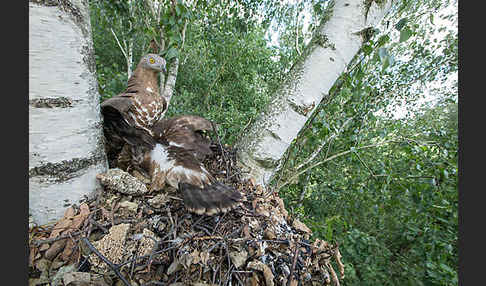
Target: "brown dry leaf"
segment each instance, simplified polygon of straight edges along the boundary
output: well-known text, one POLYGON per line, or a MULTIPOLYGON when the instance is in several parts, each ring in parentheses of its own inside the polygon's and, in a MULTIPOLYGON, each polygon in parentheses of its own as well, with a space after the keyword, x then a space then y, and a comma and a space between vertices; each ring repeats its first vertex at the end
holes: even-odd
POLYGON ((32 267, 34 266, 35 258, 38 252, 38 248, 36 247, 32 247, 30 248, 29 259, 29 266, 32 267))
POLYGON ((70 226, 72 222, 72 218, 74 217, 75 211, 73 207, 72 206, 68 208, 67 208, 65 212, 64 217, 57 222, 53 228, 49 238, 54 238, 60 235, 61 232, 65 230, 70 226))
POLYGON ((250 279, 250 285, 253 286, 257 286, 259 285, 259 281, 258 276, 256 273, 252 273, 252 277, 250 279))
POLYGON ((339 248, 336 248, 334 255, 334 256, 336 260, 341 277, 341 279, 343 279, 345 278, 344 271, 344 266, 341 260, 342 256, 340 253, 339 248))
POLYGON ((268 229, 266 231, 265 229, 264 235, 263 233, 265 239, 274 240, 276 237, 275 233, 272 231, 274 230, 268 229))
POLYGON ((193 263, 196 264, 200 262, 201 261, 200 254, 200 253, 197 249, 195 250, 191 253, 191 255, 193 258, 193 263))
POLYGON ((124 202, 121 202, 116 206, 127 209, 129 212, 136 213, 138 208, 138 204, 134 202, 126 201, 122 201, 124 202))
POLYGON ((206 251, 204 251, 200 253, 200 257, 201 257, 200 261, 202 262, 204 266, 206 266, 210 256, 208 252, 206 251))
POLYGON ((238 268, 242 266, 246 261, 248 257, 248 255, 247 251, 243 249, 242 251, 234 251, 229 253, 230 258, 235 267, 238 268))
POLYGON ((262 206, 260 205, 255 209, 255 213, 259 215, 265 216, 266 217, 270 217, 270 212, 262 206))
POLYGON ((167 270, 167 275, 170 275, 175 272, 181 269, 182 269, 182 265, 177 258, 171 264, 167 270))
POLYGON ((292 225, 295 229, 301 231, 305 233, 311 233, 311 231, 305 224, 301 222, 296 218, 295 218, 292 225))
POLYGON ((292 279, 290 283, 290 286, 297 286, 298 285, 298 281, 293 279, 292 279))
POLYGON ((252 176, 249 180, 249 182, 252 188, 253 187, 254 187, 256 183, 256 181, 252 176))
POLYGON ((259 261, 255 261, 255 260, 248 263, 248 268, 260 271, 262 271, 265 279, 265 282, 266 286, 272 286, 274 285, 273 278, 274 280, 274 276, 270 268, 266 265, 259 261))
POLYGON ((264 190, 263 186, 261 185, 257 185, 256 188, 255 194, 258 195, 259 195, 263 194, 264 190))
POLYGON ((67 240, 68 239, 63 239, 61 240, 55 241, 50 247, 44 254, 44 257, 49 260, 53 260, 64 248, 66 244, 67 240))
POLYGON ((46 250, 49 249, 50 245, 48 243, 44 243, 46 244, 42 244, 39 248, 39 252, 40 250, 41 252, 46 250))
POLYGON ((91 281, 90 273, 84 272, 69 272, 64 274, 63 279, 64 285, 68 285, 68 284, 73 282, 72 286, 73 285, 83 285, 80 283, 90 283, 91 281))
POLYGON ((67 261, 70 257, 73 252, 75 245, 74 241, 72 239, 68 239, 64 248, 63 252, 60 257, 63 261, 67 261))
POLYGON ((288 217, 288 212, 285 208, 284 202, 282 198, 277 197, 276 200, 278 204, 280 211, 283 215, 286 220, 288 217))
POLYGON ((70 230, 72 231, 75 229, 79 229, 84 222, 88 217, 90 213, 89 207, 86 203, 82 203, 80 206, 80 213, 73 218, 71 226, 74 229, 70 230))
POLYGON ((182 255, 179 260, 183 267, 187 269, 192 265, 194 259, 192 255, 190 253, 186 253, 182 255))
POLYGON ((256 209, 257 204, 259 200, 258 198, 257 198, 253 200, 252 203, 252 209, 256 209))
POLYGON ((246 238, 250 238, 249 227, 248 223, 247 225, 246 223, 243 228, 244 237, 246 238))
POLYGON ((325 265, 329 271, 334 286, 340 286, 340 283, 337 276, 335 271, 329 261, 330 260, 326 260, 325 263, 325 265))

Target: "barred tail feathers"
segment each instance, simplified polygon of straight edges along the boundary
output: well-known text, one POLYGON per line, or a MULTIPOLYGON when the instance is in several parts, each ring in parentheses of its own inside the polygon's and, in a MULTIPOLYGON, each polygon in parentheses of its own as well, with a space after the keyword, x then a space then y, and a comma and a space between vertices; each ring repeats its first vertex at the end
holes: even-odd
POLYGON ((223 184, 218 182, 214 182, 201 188, 195 185, 181 182, 179 185, 179 189, 182 193, 185 206, 191 211, 200 214, 213 215, 219 213, 224 213, 238 206, 242 198, 240 193, 223 184))

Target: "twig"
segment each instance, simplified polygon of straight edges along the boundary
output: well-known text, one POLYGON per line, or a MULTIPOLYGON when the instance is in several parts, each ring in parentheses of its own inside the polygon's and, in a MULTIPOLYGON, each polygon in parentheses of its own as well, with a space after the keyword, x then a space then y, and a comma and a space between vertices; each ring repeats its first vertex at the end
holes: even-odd
POLYGON ((191 239, 194 240, 207 240, 216 239, 220 240, 224 239, 220 236, 204 236, 202 237, 195 237, 191 239))
MULTIPOLYGON (((111 31, 113 35, 114 36, 116 41, 124 56, 127 61, 128 61, 129 58, 121 44, 112 28, 110 28, 111 31)), ((130 76, 129 74, 128 76, 130 76)))
POLYGON ((360 162, 366 167, 374 178, 376 178, 375 174, 374 173, 366 163, 362 160, 357 152, 354 152, 354 153, 357 157, 360 162))
POLYGON ((228 213, 224 213, 221 218, 220 218, 215 226, 211 235, 214 235, 215 231, 216 233, 217 228, 226 215, 228 213))
POLYGON ((221 142, 219 135, 217 131, 217 129, 214 123, 214 122, 211 121, 211 123, 213 130, 216 134, 218 142, 219 145, 222 153, 223 159, 225 163, 226 169, 226 177, 228 180, 229 172, 228 165, 228 161, 225 154, 225 150, 224 150, 222 145, 221 142))
POLYGON ((296 244, 296 249, 294 253, 294 256, 292 266, 290 271, 289 278, 287 284, 287 286, 289 286, 292 280, 293 276, 293 272, 294 272, 297 260, 297 259, 299 252, 300 249, 298 244, 296 244))
MULTIPOLYGON (((239 284, 240 285, 244 285, 239 277, 238 272, 234 271, 231 272, 232 275, 235 274, 235 276, 239 284)), ((250 271, 249 271, 250 273, 252 272, 250 271)))
POLYGON ((34 243, 35 246, 39 246, 46 243, 49 243, 64 239, 70 238, 70 237, 78 235, 82 233, 84 231, 78 231, 64 235, 58 236, 53 238, 42 240, 35 240, 34 243))
MULTIPOLYGON (((354 151, 350 149, 351 150, 344 151, 334 155, 326 159, 308 167, 302 171, 292 176, 283 184, 278 188, 281 188, 293 181, 296 177, 300 176, 300 175, 308 170, 318 166, 334 159, 350 153, 354 151)), ((356 148, 353 149, 355 150, 365 149, 368 148, 377 147, 385 145, 388 143, 396 142, 393 140, 388 140, 390 141, 385 141, 375 144, 368 145, 356 148)))
POLYGON ((119 271, 120 265, 115 265, 99 252, 90 242, 86 237, 84 237, 80 239, 87 245, 89 249, 93 252, 110 267, 126 286, 131 286, 131 285, 126 279, 119 271))
POLYGON ((139 256, 134 259, 131 259, 126 261, 119 264, 117 265, 120 267, 122 266, 130 263, 137 260, 146 258, 150 258, 150 256, 153 256, 172 249, 180 247, 178 245, 174 245, 176 246, 172 246, 158 251, 142 256, 139 256))
POLYGON ((144 284, 141 285, 143 286, 154 285, 158 285, 165 286, 166 284, 161 282, 153 281, 149 281, 148 283, 144 284))
POLYGON ((90 217, 89 222, 97 227, 102 230, 105 234, 109 232, 107 228, 106 228, 101 224, 95 220, 91 218, 90 217))
POLYGON ((311 162, 321 151, 325 145, 326 145, 339 135, 351 121, 355 117, 350 117, 344 122, 338 130, 336 130, 334 134, 333 134, 329 137, 323 142, 320 145, 311 155, 306 161, 295 168, 297 170, 301 168, 311 162))
POLYGON ((205 227, 198 225, 196 225, 195 224, 194 229, 197 229, 203 231, 209 236, 213 235, 209 232, 210 231, 205 228, 205 227))

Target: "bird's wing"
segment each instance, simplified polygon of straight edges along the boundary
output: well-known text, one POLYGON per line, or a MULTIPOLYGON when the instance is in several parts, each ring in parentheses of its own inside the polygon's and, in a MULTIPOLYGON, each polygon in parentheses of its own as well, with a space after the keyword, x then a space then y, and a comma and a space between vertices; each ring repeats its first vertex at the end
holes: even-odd
POLYGON ((197 132, 204 130, 211 130, 211 122, 201 117, 189 116, 170 118, 157 124, 154 133, 159 140, 155 147, 150 153, 149 157, 152 163, 151 174, 152 178, 163 178, 166 183, 181 191, 186 207, 191 211, 200 214, 204 213, 210 215, 227 211, 237 206, 242 197, 239 192, 219 182, 207 171, 202 162, 203 158, 208 154, 210 154, 209 141, 197 132))
POLYGON ((202 160, 207 156, 212 154, 210 147, 210 141, 204 136, 203 132, 212 130, 212 123, 204 118, 192 115, 186 115, 184 116, 177 116, 161 120, 154 125, 153 133, 157 141, 163 142, 170 146, 174 146, 193 152, 196 157, 200 160, 202 160))
POLYGON ((109 141, 114 141, 118 143, 125 142, 133 146, 143 146, 151 150, 155 145, 155 140, 148 131, 137 126, 134 120, 133 110, 134 108, 133 97, 122 94, 123 95, 113 97, 106 100, 101 104, 101 112, 103 116, 103 123, 105 135, 109 141))

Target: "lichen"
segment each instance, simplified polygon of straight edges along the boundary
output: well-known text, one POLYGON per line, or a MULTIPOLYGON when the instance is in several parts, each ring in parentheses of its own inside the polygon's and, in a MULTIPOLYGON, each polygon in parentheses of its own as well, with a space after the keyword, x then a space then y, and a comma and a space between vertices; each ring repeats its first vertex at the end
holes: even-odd
POLYGON ((65 181, 74 177, 77 176, 77 172, 90 166, 95 165, 106 160, 104 153, 100 152, 95 152, 97 153, 88 158, 74 158, 70 160, 64 160, 57 163, 53 163, 49 162, 39 166, 29 169, 29 177, 44 176, 50 176, 52 180, 59 182, 61 181, 65 181))
POLYGON ((56 0, 29 0, 29 2, 30 2, 45 6, 55 6, 59 5, 58 1, 56 0))
POLYGON ((59 97, 57 98, 45 98, 33 99, 29 100, 29 105, 30 105, 37 108, 54 108, 52 107, 67 108, 72 107, 72 105, 75 100, 70 99, 65 97, 59 97))
POLYGON ((361 36, 364 44, 365 43, 367 42, 376 34, 376 30, 372 27, 368 27, 360 31, 355 33, 356 34, 361 36))

